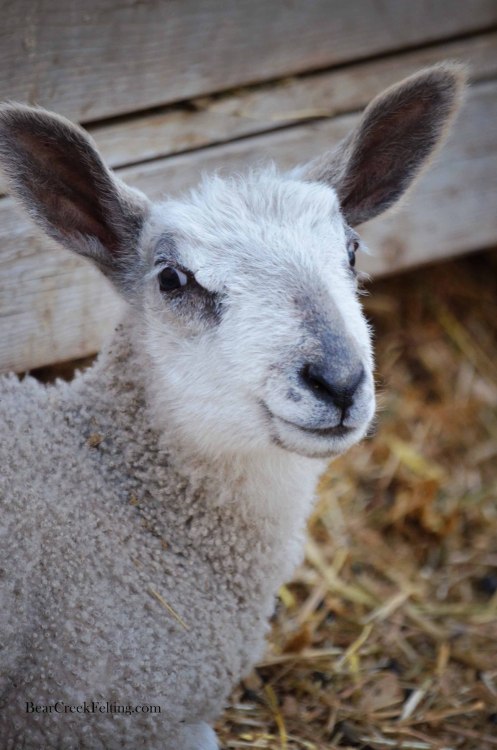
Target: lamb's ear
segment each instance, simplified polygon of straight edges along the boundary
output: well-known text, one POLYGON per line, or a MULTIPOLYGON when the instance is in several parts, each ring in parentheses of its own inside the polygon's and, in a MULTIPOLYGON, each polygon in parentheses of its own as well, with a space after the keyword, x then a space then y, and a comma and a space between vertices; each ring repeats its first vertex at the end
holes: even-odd
POLYGON ((90 137, 81 129, 64 118, 41 109, 8 103, 0 108, 0 165, 5 171, 12 190, 36 222, 49 235, 70 249, 94 261, 109 278, 120 288, 138 263, 137 242, 148 208, 146 197, 122 184, 104 165, 90 137))
POLYGON ((345 219, 352 227, 376 216, 394 204, 407 189, 443 138, 458 108, 466 78, 464 67, 454 63, 445 63, 421 71, 393 86, 375 98, 366 109, 358 125, 333 152, 297 170, 298 176, 317 181, 323 181, 333 186, 337 192, 345 219))

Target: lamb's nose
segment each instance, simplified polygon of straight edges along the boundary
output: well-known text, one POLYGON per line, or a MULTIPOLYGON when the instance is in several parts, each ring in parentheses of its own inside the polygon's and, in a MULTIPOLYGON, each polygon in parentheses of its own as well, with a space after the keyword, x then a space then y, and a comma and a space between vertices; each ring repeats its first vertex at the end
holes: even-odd
POLYGON ((319 363, 305 364, 301 371, 303 381, 317 399, 335 405, 341 412, 341 421, 346 418, 346 413, 352 404, 356 392, 365 376, 364 366, 358 362, 353 368, 344 368, 326 363, 319 363))

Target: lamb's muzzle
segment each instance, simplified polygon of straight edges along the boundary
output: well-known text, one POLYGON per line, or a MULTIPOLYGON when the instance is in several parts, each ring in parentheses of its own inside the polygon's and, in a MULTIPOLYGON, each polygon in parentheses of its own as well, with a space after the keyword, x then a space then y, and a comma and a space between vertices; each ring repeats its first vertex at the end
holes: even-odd
POLYGON ((264 404, 273 428, 273 440, 282 447, 309 456, 335 455, 344 451, 352 442, 356 442, 366 432, 373 417, 375 408, 374 387, 371 361, 363 363, 357 355, 352 343, 336 335, 326 337, 331 344, 321 359, 300 365, 288 378, 287 405, 275 400, 274 380, 271 384, 271 392, 264 404))

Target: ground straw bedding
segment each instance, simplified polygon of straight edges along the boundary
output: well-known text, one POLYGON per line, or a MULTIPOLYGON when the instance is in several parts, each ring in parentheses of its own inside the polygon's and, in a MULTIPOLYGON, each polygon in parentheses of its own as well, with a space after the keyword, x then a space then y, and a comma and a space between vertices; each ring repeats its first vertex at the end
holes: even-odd
POLYGON ((365 750, 490 750, 497 745, 497 254, 496 250, 372 284, 365 306, 376 330, 380 410, 376 435, 335 463, 322 481, 319 503, 310 522, 306 560, 292 582, 282 589, 267 658, 234 694, 218 730, 225 749, 256 748, 299 750, 358 748, 365 750))

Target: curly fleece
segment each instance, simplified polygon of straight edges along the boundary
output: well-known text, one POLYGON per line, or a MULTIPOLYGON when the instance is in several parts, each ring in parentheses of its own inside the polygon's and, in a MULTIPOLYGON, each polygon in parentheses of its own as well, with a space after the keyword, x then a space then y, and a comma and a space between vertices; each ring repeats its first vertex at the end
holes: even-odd
POLYGON ((211 722, 219 713, 228 691, 262 653, 266 623, 274 605, 274 593, 298 561, 305 516, 311 504, 316 468, 309 473, 310 460, 276 451, 256 466, 209 465, 194 455, 188 456, 150 426, 154 416, 147 407, 147 362, 133 353, 133 325, 124 324, 96 365, 69 384, 60 381, 48 387, 27 376, 21 383, 15 375, 1 381, 0 417, 2 422, 0 495, 2 518, 0 545, 2 587, 0 625, 2 654, 0 728, 3 748, 49 748, 107 750, 120 748, 184 750, 216 747, 211 731, 199 722, 211 722), (87 701, 160 705, 161 713, 122 715, 65 713, 26 713, 26 702, 45 705, 59 701, 73 706, 87 701), (270 489, 277 475, 281 503, 292 512, 250 514, 251 496, 258 492, 253 479, 270 489), (192 724, 198 724, 198 744, 192 724))

